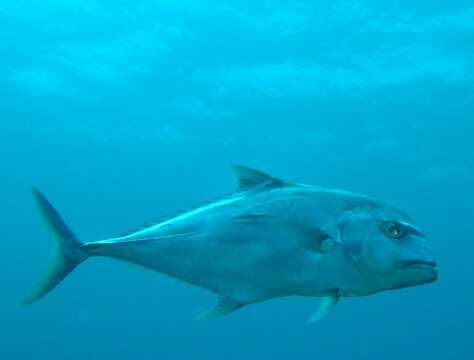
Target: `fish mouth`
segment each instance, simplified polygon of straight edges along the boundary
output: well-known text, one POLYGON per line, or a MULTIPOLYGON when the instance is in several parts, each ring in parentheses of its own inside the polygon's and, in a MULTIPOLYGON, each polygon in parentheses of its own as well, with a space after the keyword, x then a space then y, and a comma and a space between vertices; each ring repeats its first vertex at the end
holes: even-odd
POLYGON ((400 264, 402 268, 404 268, 408 270, 420 270, 424 272, 429 274, 430 279, 433 281, 437 279, 437 264, 435 261, 431 260, 426 260, 414 259, 412 260, 403 260, 399 261, 399 265, 400 264))
POLYGON ((425 260, 419 260, 415 259, 413 260, 401 260, 400 263, 403 267, 428 267, 426 268, 436 269, 437 264, 435 261, 425 260))

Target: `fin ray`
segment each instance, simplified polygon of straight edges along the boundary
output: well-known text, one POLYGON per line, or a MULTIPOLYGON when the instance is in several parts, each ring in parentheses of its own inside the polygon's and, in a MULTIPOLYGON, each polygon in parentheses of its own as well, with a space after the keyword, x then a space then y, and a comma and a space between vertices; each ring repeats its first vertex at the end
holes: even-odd
POLYGON ((53 233, 55 234, 58 246, 54 261, 43 279, 27 296, 22 302, 25 305, 30 304, 40 299, 52 290, 71 272, 81 263, 85 260, 88 256, 83 247, 84 243, 81 242, 63 220, 56 210, 42 193, 37 189, 33 187, 33 194, 41 214, 53 233))
POLYGON ((233 168, 239 183, 238 191, 241 192, 247 191, 254 188, 259 186, 272 187, 276 187, 283 186, 284 182, 265 173, 245 166, 238 165, 234 165, 233 168))
POLYGON ((217 304, 212 308, 199 314, 195 318, 195 320, 206 320, 215 318, 223 316, 231 313, 241 308, 243 305, 234 299, 225 296, 221 296, 218 300, 217 304))

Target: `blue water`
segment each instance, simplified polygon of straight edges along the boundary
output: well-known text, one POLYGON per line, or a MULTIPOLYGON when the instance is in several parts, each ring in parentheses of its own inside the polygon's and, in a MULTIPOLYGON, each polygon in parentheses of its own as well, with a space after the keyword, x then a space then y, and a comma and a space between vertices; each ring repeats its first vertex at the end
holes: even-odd
POLYGON ((382 0, 362 1, 222 1, 0 0, 0 182, 2 250, 0 254, 0 359, 378 359, 473 359, 474 305, 474 145, 474 6, 471 0, 434 1, 382 0), (364 298, 344 299, 328 318, 309 327, 304 320, 317 309, 318 299, 286 298, 251 306, 216 321, 195 322, 192 315, 214 304, 214 295, 144 269, 107 259, 90 259, 47 297, 29 308, 18 304, 48 265, 55 242, 42 223, 31 199, 30 185, 41 187, 82 240, 97 240, 234 190, 236 184, 229 166, 243 163, 289 180, 362 192, 397 205, 412 215, 428 235, 439 260, 439 281, 429 285, 383 293, 364 298))

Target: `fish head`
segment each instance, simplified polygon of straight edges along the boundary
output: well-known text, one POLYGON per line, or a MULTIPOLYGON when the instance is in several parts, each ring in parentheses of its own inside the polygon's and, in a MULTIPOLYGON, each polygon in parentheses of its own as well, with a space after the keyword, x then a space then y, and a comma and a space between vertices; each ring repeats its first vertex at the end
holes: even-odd
POLYGON ((431 246, 420 229, 414 225, 411 219, 402 212, 391 208, 378 207, 378 208, 361 210, 348 214, 340 224, 339 229, 344 251, 348 257, 368 281, 366 287, 362 292, 371 293, 392 289, 414 286, 432 282, 437 279, 436 261, 431 246))

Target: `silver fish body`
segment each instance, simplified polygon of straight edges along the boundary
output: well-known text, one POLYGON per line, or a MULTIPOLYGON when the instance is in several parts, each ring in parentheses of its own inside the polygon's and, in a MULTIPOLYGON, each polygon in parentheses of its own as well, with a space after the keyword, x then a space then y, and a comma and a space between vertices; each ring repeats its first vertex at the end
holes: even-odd
POLYGON ((389 289, 416 285, 434 281, 437 275, 433 256, 424 236, 405 213, 368 197, 348 192, 285 182, 253 169, 237 166, 235 170, 240 185, 236 194, 127 235, 94 242, 80 242, 41 193, 35 189, 35 194, 43 214, 59 239, 58 259, 46 279, 26 298, 25 303, 31 303, 45 295, 79 264, 90 256, 107 256, 140 265, 214 292, 219 296, 218 305, 197 318, 209 318, 230 313, 245 305, 283 296, 311 296, 324 298, 321 308, 310 320, 318 320, 333 308, 340 297, 361 296, 389 289))

